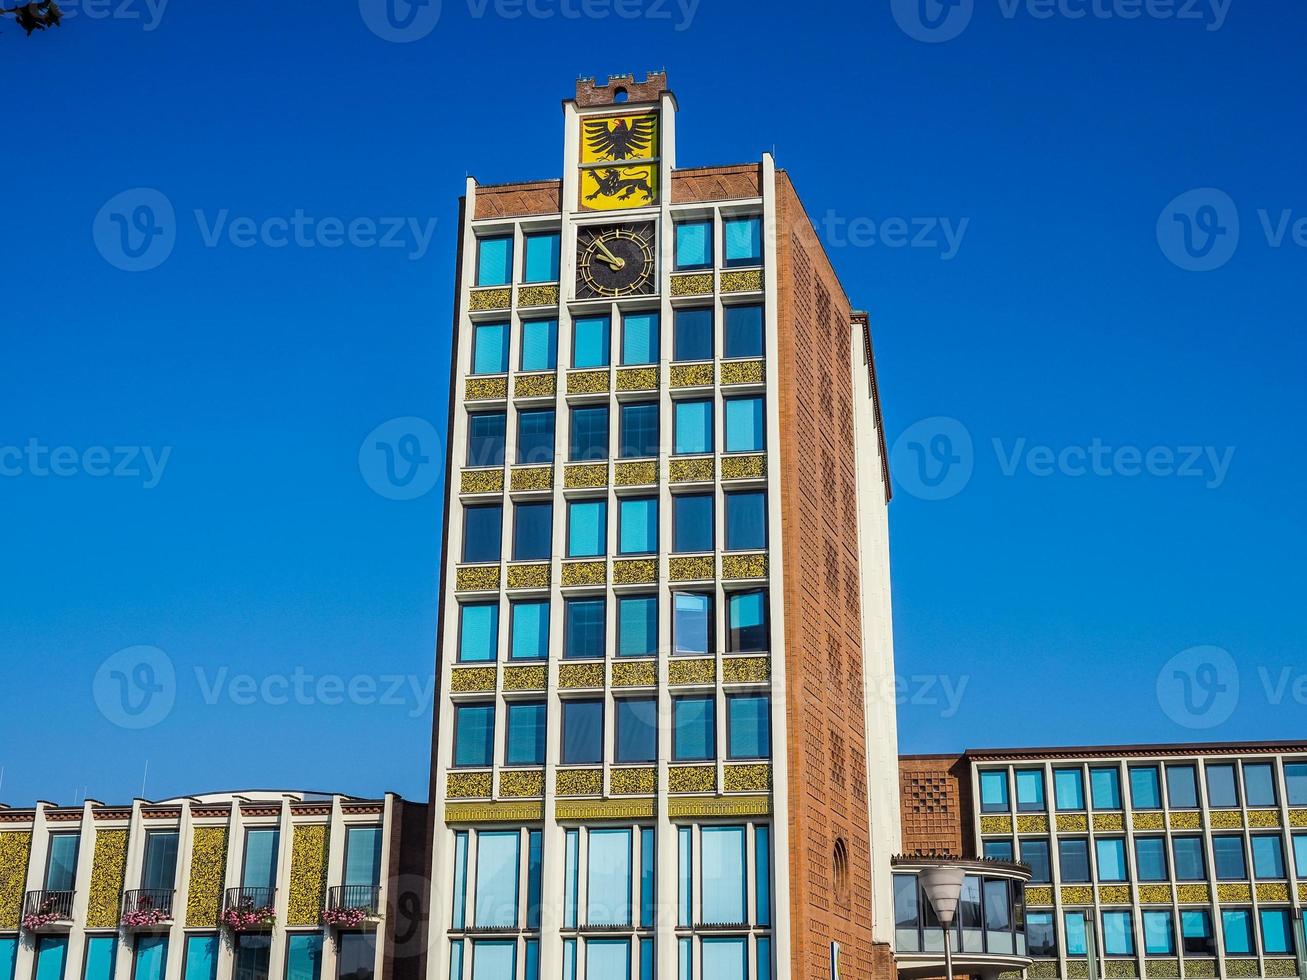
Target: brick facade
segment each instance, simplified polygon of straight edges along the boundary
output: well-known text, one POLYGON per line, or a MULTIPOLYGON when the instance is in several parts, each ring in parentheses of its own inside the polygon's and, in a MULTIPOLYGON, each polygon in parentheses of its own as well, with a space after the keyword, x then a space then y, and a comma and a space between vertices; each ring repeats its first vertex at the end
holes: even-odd
POLYGON ((900 775, 903 846, 904 853, 968 858, 977 856, 972 820, 973 805, 968 761, 962 756, 905 756, 900 759, 900 775))

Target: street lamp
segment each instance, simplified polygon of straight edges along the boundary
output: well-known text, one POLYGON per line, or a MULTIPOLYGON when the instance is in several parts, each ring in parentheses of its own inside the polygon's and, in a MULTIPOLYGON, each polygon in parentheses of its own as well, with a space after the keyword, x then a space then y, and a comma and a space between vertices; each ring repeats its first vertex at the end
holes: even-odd
POLYGON ((953 974, 951 950, 951 932, 965 877, 965 870, 959 867, 932 867, 919 875, 920 883, 944 931, 946 980, 953 980, 953 974))

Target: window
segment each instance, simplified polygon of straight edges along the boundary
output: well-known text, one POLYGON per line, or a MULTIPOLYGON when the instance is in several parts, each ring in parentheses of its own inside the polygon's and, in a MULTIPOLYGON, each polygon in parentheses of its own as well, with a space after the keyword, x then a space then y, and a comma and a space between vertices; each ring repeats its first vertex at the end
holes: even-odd
POLYGON ((673 653, 677 655, 704 655, 715 652, 713 598, 710 594, 677 592, 673 596, 673 653))
POLYGON ((1286 872, 1282 837, 1277 834, 1272 835, 1254 835, 1251 839, 1254 875, 1259 879, 1282 879, 1286 877, 1286 872))
POLYGON ((712 453, 714 449, 713 418, 713 404, 711 400, 683 400, 674 403, 674 420, 673 453, 679 455, 712 453))
POLYGON ((149 831, 146 836, 141 888, 156 890, 173 890, 175 886, 179 838, 178 831, 149 831))
POLYGON ((673 496, 673 552, 678 553, 698 553, 714 551, 714 496, 710 494, 682 494, 673 496))
POLYGON ((517 940, 476 941, 472 943, 472 980, 513 980, 516 976, 516 964, 517 940))
POLYGON ((715 702, 713 697, 682 697, 673 699, 673 760, 678 762, 689 761, 709 761, 716 757, 715 736, 715 702))
POLYGON ((1293 845, 1295 857, 1295 865, 1297 876, 1301 879, 1307 879, 1307 833, 1298 833, 1293 835, 1293 845))
POLYGON ((1079 911, 1064 912, 1064 925, 1067 945, 1066 954, 1069 958, 1087 956, 1087 945, 1086 924, 1084 913, 1079 911))
POLYGON ((1011 862, 1014 858, 1013 845, 1010 840, 991 840, 984 843, 983 854, 985 859, 1011 862))
POLYGON ((1274 764, 1270 763, 1243 763, 1244 787, 1247 807, 1273 807, 1279 805, 1275 784, 1274 764))
POLYGON ((729 593, 727 597, 728 628, 727 651, 731 653, 763 653, 769 650, 769 634, 767 616, 767 593, 763 591, 729 593))
POLYGON ((524 320, 522 324, 521 371, 554 371, 557 365, 557 350, 558 324, 556 319, 524 320))
POLYGON ((1170 911, 1144 911, 1142 914, 1145 950, 1145 955, 1173 956, 1175 952, 1174 922, 1170 911))
POLYGON ((1062 881, 1066 883, 1086 883, 1090 881, 1090 872, 1087 840, 1080 838, 1063 838, 1058 841, 1060 870, 1062 881))
POLYGON ((50 837, 45 882, 45 891, 72 891, 75 883, 80 837, 78 833, 52 833, 50 837))
POLYGON ((660 321, 659 314, 655 312, 629 313, 624 316, 622 322, 622 337, 621 364, 625 366, 655 364, 660 360, 660 321))
POLYGON ((345 873, 344 882, 346 886, 373 887, 379 885, 382 859, 383 836, 381 826, 350 826, 346 831, 345 873))
POLYGON ((247 830, 245 837, 243 868, 241 882, 242 887, 248 889, 272 889, 275 885, 279 846, 279 829, 260 828, 247 830))
POLYGON ((0 935, 0 980, 14 980, 18 945, 18 935, 9 935, 0 935))
POLYGON ((563 736, 562 745, 562 763, 567 764, 597 764, 603 762, 603 746, 604 708, 602 700, 565 700, 562 705, 563 736))
POLYGON ((767 504, 765 491, 729 493, 725 494, 726 551, 762 550, 767 548, 767 504))
POLYGON ((270 968, 271 936, 266 934, 242 933, 235 938, 234 964, 232 976, 237 980, 268 980, 270 968))
POLYGON ((724 220, 723 225, 724 246, 725 250, 724 263, 726 267, 759 265, 762 261, 761 230, 761 217, 750 217, 724 220))
POLYGON ((1199 806, 1196 771, 1192 765, 1167 765, 1167 789, 1170 806, 1174 808, 1195 808, 1199 806))
POLYGON ((660 450, 660 430, 659 407, 656 402, 623 404, 620 409, 619 456, 624 459, 657 457, 660 450))
MULTIPOLYGON (((87 939, 82 980, 113 980, 115 971, 115 960, 117 953, 117 938, 113 936, 92 936, 87 939)), ((0 953, 0 975, 6 980, 12 980, 12 967, 11 958, 0 953)))
POLYGON ((1210 914, 1207 910, 1184 910, 1180 912, 1181 920, 1182 950, 1185 955, 1215 955, 1215 945, 1210 914))
POLYGON ((742 760, 770 758, 771 752, 770 697, 763 695, 736 695, 727 697, 728 758, 742 760))
POLYGON ((701 829, 702 923, 718 925, 747 923, 748 919, 746 897, 745 827, 705 827, 701 829))
POLYGON ((1214 861, 1218 880, 1244 880, 1248 879, 1243 835, 1214 835, 1212 841, 1214 861))
POLYGON ((1005 812, 1010 809, 1007 773, 1003 770, 993 770, 980 773, 981 808, 983 812, 1005 812))
POLYGON ((1179 881, 1201 881, 1207 878, 1202 839, 1198 837, 1174 837, 1172 841, 1172 850, 1175 878, 1179 881))
POLYGON ((33 973, 33 980, 62 980, 67 956, 68 937, 64 935, 37 935, 36 940, 35 967, 33 973))
POLYGON ((343 931, 337 937, 337 980, 373 980, 376 954, 376 933, 343 931))
POLYGON ((1027 930, 1029 954, 1033 957, 1040 957, 1049 958, 1057 956, 1057 945, 1052 912, 1032 913, 1027 914, 1027 930))
POLYGON ((1028 770, 1016 770, 1014 774, 1015 778, 1017 798, 1017 807, 1019 811, 1044 811, 1046 808, 1044 792, 1043 769, 1030 769, 1028 770))
POLYGON ((1208 805, 1213 808, 1235 808, 1240 805, 1234 764, 1210 764, 1205 767, 1208 795, 1208 805))
POLYGON ((518 923, 518 892, 520 861, 520 833, 514 830, 505 832, 478 832, 477 837, 474 925, 481 928, 494 927, 515 927, 518 923))
POLYGON ((606 616, 605 598, 565 600, 564 659, 580 659, 603 658, 606 654, 605 620, 606 616))
POLYGON ((507 741, 505 755, 505 764, 511 766, 530 766, 543 765, 545 761, 546 705, 542 702, 512 702, 507 705, 507 741))
POLYGON ((453 765, 457 767, 487 767, 491 765, 494 727, 494 704, 463 704, 455 706, 455 740, 453 765))
POLYGON ((1090 778, 1092 805, 1095 810, 1121 809, 1120 780, 1119 768, 1090 768, 1090 778))
POLYGON ((1136 868, 1139 881, 1144 882, 1165 881, 1169 879, 1165 837, 1135 837, 1136 868))
POLYGON ((1049 843, 1047 839, 1023 839, 1020 843, 1020 852, 1021 862, 1028 865, 1032 870, 1031 883, 1051 883, 1051 869, 1049 843))
POLYGON ((677 270, 688 270, 709 268, 713 265, 712 250, 712 221, 697 221, 695 222, 683 222, 676 224, 675 247, 675 264, 677 270))
POLYGON ((622 555, 654 554, 657 550, 658 542, 658 499, 654 497, 643 498, 623 498, 619 500, 619 533, 618 552, 622 555))
POLYGON ((468 446, 466 465, 470 467, 491 467, 503 465, 505 456, 505 413, 501 412, 470 414, 468 418, 468 446))
POLYGON ((576 318, 573 327, 573 340, 572 367, 576 369, 599 368, 608 367, 610 360, 610 321, 608 317, 576 318))
POLYGON ((724 344, 723 357, 728 358, 758 358, 763 356, 765 348, 763 307, 756 305, 733 305, 724 308, 724 344))
POLYGON ((477 274, 476 281, 478 287, 507 285, 511 282, 512 268, 512 236, 478 238, 477 243, 477 274))
POLYGON ((551 409, 542 410, 520 411, 518 417, 517 464, 549 464, 554 461, 555 449, 555 411, 551 409))
POLYGON ((548 601, 516 601, 511 604, 511 629, 510 660, 534 660, 546 658, 548 649, 550 606, 548 601))
POLYGON ((497 657, 499 606, 498 601, 489 603, 465 604, 460 605, 460 634, 458 658, 460 663, 484 662, 494 661, 497 657))
POLYGON ((483 324, 474 326, 472 375, 490 375, 507 373, 508 367, 508 335, 509 325, 505 323, 483 324))
POLYGON ((1128 873, 1124 838, 1096 838, 1095 843, 1099 882, 1122 882, 1128 880, 1128 873))
POLYGON ((657 755, 657 700, 653 698, 617 699, 616 704, 616 762, 621 763, 644 763, 656 761, 657 755))
POLYGON ((556 232, 525 235, 524 240, 525 256, 523 281, 527 283, 540 283, 557 282, 560 277, 560 234, 556 232))
POLYGON ((1298 762, 1284 764, 1284 773, 1289 806, 1307 806, 1307 763, 1298 762))
POLYGON ((1293 926, 1289 910, 1285 909, 1261 909, 1259 915, 1261 925, 1263 953, 1267 955, 1291 955, 1295 953, 1293 934, 1293 926))
POLYGON ((673 332, 673 360, 679 362, 712 360, 714 356, 714 310, 710 307, 705 308, 682 308, 674 311, 673 332))
POLYGON ((1054 770, 1054 782, 1056 807, 1060 811, 1084 809, 1083 771, 1077 767, 1076 769, 1060 769, 1054 770))
POLYGON ((468 563, 498 563, 501 556, 502 528, 502 508, 500 504, 469 506, 464 508, 464 521, 463 562, 468 563))
POLYGON ((1146 766, 1144 767, 1130 767, 1129 772, 1132 807, 1137 810, 1161 809, 1162 804, 1158 770, 1156 766, 1146 766))
POLYGON ((918 879, 916 875, 897 874, 893 876, 893 889, 895 916, 895 946, 899 951, 914 952, 920 950, 919 930, 921 918, 918 879))
POLYGON ((656 655, 658 647, 658 601, 655 595, 620 596, 617 601, 618 622, 617 626, 618 656, 627 657, 656 655))
MULTIPOLYGON (((630 944, 628 939, 614 940, 588 939, 585 944, 586 977, 600 977, 613 980, 630 980, 630 944)), ((575 977, 575 971, 564 971, 568 976, 575 977)))
POLYGON ((168 939, 167 935, 138 935, 135 939, 133 954, 133 980, 164 980, 167 957, 168 939))
POLYGON ((1104 954, 1110 956, 1133 956, 1135 951, 1132 913, 1127 911, 1104 911, 1103 919, 1104 954))
MULTIPOLYGON (((217 971, 218 953, 218 937, 216 933, 187 934, 184 950, 183 980, 215 980, 217 971)), ((289 980, 318 980, 317 969, 321 955, 314 964, 314 972, 308 973, 288 971, 289 980)), ((321 948, 321 934, 313 934, 318 940, 317 948, 320 955, 321 948)))
POLYGON ((570 433, 569 456, 570 461, 584 461, 603 460, 609 458, 609 411, 607 406, 572 407, 570 417, 571 424, 570 433))
POLYGON ((990 952, 1011 954, 1014 950, 1014 941, 1012 933, 1012 909, 1009 882, 1005 879, 984 879, 983 884, 983 892, 985 927, 987 948, 990 952))
POLYGON ((552 554, 552 503, 548 502, 515 503, 514 538, 513 556, 515 560, 521 561, 532 560, 548 560, 552 554))
POLYGON ((761 397, 726 399, 725 404, 725 451, 729 453, 750 452, 759 452, 765 449, 764 403, 761 397))
POLYGON ((571 500, 568 504, 568 544, 567 557, 572 558, 602 557, 607 551, 607 500, 571 500))
MULTIPOLYGON (((628 926, 632 924, 632 833, 629 829, 611 830, 592 830, 587 833, 589 846, 588 864, 586 924, 592 926, 628 926)), ((616 977, 625 975, 606 972, 592 974, 597 977, 616 977)))
POLYGON ((1222 909, 1221 913, 1225 945, 1226 955, 1255 955, 1256 951, 1252 931, 1251 911, 1244 909, 1222 909))

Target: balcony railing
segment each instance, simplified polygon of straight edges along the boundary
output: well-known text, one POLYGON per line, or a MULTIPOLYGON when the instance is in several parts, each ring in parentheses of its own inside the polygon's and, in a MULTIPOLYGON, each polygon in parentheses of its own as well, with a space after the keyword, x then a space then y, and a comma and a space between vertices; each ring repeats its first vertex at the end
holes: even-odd
POLYGON ((125 893, 120 921, 122 925, 128 928, 147 928, 172 921, 173 915, 174 890, 170 889, 135 889, 125 893))
POLYGON ((225 925, 237 932, 255 929, 271 928, 275 917, 275 905, 276 889, 268 887, 240 887, 226 889, 222 919, 225 925))
POLYGON ((22 925, 28 931, 37 931, 62 922, 71 922, 74 892, 70 890, 66 891, 41 891, 27 891, 25 898, 22 925))
POLYGON ((327 924, 342 927, 353 927, 361 925, 379 915, 380 887, 372 885, 344 885, 329 888, 322 918, 327 924))

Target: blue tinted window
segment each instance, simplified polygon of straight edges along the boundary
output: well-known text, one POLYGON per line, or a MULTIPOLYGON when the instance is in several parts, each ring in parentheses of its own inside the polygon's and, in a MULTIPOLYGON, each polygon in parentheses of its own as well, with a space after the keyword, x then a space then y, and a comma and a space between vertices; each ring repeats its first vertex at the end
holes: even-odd
POLYGON ((1134 941, 1132 913, 1127 911, 1103 912, 1104 953, 1110 956, 1126 956, 1134 954, 1134 941))
POLYGON ((470 467, 483 467, 502 466, 504 461, 505 443, 505 414, 501 412, 473 414, 469 416, 467 464, 470 467))
POLYGON ((519 503, 515 505, 514 540, 514 560, 545 560, 550 558, 552 553, 552 504, 547 502, 540 503, 519 503))
POLYGON ((764 403, 762 397, 726 399, 725 404, 725 451, 729 453, 762 451, 765 447, 764 403))
POLYGON ((1175 955, 1175 941, 1172 915, 1170 911, 1144 911, 1142 915, 1146 955, 1175 955))
POLYGON ((36 938, 36 963, 34 973, 34 980, 62 980, 67 956, 68 936, 41 935, 36 938))
POLYGON ((724 258, 726 267, 757 265, 762 262, 761 237, 761 219, 757 217, 724 220, 723 229, 725 254, 724 258))
POLYGON ((715 716, 714 699, 710 697, 673 698, 673 757, 675 761, 705 761, 715 758, 715 716))
POLYGON ((554 461, 555 435, 555 411, 551 409, 518 412, 518 432, 517 463, 522 464, 548 464, 554 461))
POLYGON ((1067 957, 1082 957, 1087 956, 1087 943, 1086 924, 1083 911, 1064 912, 1064 921, 1067 943, 1067 957))
POLYGON ((487 767, 491 765, 494 724, 494 706, 489 704, 456 705, 455 712, 455 731, 454 766, 466 766, 487 767))
POLYGON ((1091 796, 1094 809, 1121 809, 1120 774, 1118 769, 1114 768, 1095 768, 1090 770, 1091 796))
POLYGON ((1243 770, 1246 802, 1249 807, 1275 807, 1278 802, 1275 784, 1274 766, 1270 763, 1244 763, 1243 770))
POLYGON ((279 831, 275 829, 251 829, 246 832, 245 839, 244 864, 241 883, 244 888, 271 888, 275 882, 279 841, 279 831))
POLYGON ((685 494, 673 496, 673 551, 679 553, 689 553, 708 552, 714 550, 714 500, 712 494, 685 494))
POLYGON ((164 980, 167 957, 168 937, 155 935, 137 935, 135 942, 133 972, 133 980, 164 980))
POLYGON ((1307 763, 1285 763, 1284 769, 1287 797, 1289 805, 1294 807, 1307 806, 1307 763))
MULTIPOLYGON (((113 980, 115 969, 115 959, 117 952, 117 939, 113 936, 94 936, 87 939, 83 975, 83 980, 113 980)), ((11 974, 4 971, 9 962, 0 953, 0 975, 9 980, 11 974)))
MULTIPOLYGON (((184 980, 214 980, 217 972, 218 954, 218 934, 192 934, 187 936, 184 954, 184 980)), ((288 980, 317 980, 316 972, 305 974, 292 974, 288 980)), ((321 946, 321 936, 317 933, 319 953, 321 946)))
POLYGON ((713 405, 711 400, 695 400, 674 402, 674 454, 702 454, 714 452, 713 423, 713 405))
POLYGON ((650 313, 626 314, 623 318, 621 360, 622 365, 641 365, 657 363, 660 359, 659 313, 650 313))
POLYGON ((1054 771, 1055 801, 1058 810, 1084 810, 1083 773, 1078 769, 1060 769, 1054 771))
POLYGON ((497 658, 499 607, 497 602, 490 603, 466 604, 460 605, 460 628, 459 661, 464 663, 493 661, 497 658))
MULTIPOLYGON (((602 926, 627 926, 631 925, 632 864, 632 833, 629 829, 613 830, 591 829, 588 834, 589 858, 587 865, 587 895, 586 924, 602 926)), ((614 972, 610 961, 589 975, 599 977, 621 977, 621 973, 614 972)), ((622 947, 624 957, 629 950, 628 942, 624 940, 619 943, 606 944, 615 948, 622 947)), ((592 949, 588 969, 596 969, 596 961, 592 949)), ((593 948, 595 941, 589 940, 587 946, 593 948)))
POLYGON ((483 324, 474 327, 472 373, 476 375, 502 374, 508 371, 508 324, 483 324))
MULTIPOLYGON (((1240 805, 1234 764, 1210 764, 1205 767, 1208 792, 1208 805, 1215 808, 1234 808, 1240 805)), ((1192 765, 1181 767, 1168 767, 1168 787, 1170 791, 1170 802, 1172 807, 1197 807, 1196 794, 1188 790, 1193 781, 1192 775, 1194 771, 1192 765), (1183 771, 1189 775, 1189 780, 1184 789, 1178 792, 1175 784, 1176 779, 1172 772, 1183 771), (1192 800, 1187 802, 1176 802, 1185 799, 1192 800)))
POLYGON ((519 601, 513 603, 511 608, 512 628, 510 658, 517 660, 546 659, 548 650, 550 610, 549 601, 519 601))
POLYGON ((524 244, 525 252, 524 283, 558 282, 560 274, 560 235, 556 233, 525 235, 524 244))
POLYGON ((604 460, 609 457, 609 446, 608 425, 609 411, 607 406, 571 408, 571 423, 569 457, 570 461, 583 461, 604 460))
POLYGON ((477 941, 472 944, 472 963, 471 980, 513 980, 516 976, 516 960, 517 940, 497 941, 477 941))
POLYGON ((1209 911, 1203 910, 1186 910, 1181 912, 1181 930, 1183 942, 1183 953, 1190 955, 1215 955, 1215 946, 1209 911))
POLYGON ((1090 866, 1087 840, 1080 838, 1064 838, 1059 840, 1059 861, 1062 881, 1072 883, 1086 883, 1090 881, 1090 866))
POLYGON ((607 546, 607 500, 582 500, 568 502, 568 558, 597 557, 606 554, 607 546))
POLYGON ((1168 868, 1165 837, 1137 837, 1135 843, 1137 873, 1140 882, 1152 882, 1168 880, 1168 868))
POLYGON ((730 593, 727 598, 728 653, 760 653, 769 651, 769 640, 767 620, 767 595, 765 591, 730 593))
POLYGON ((507 765, 543 765, 545 754, 546 708, 544 702, 515 703, 507 705, 507 741, 505 761, 507 765))
POLYGON ((742 695, 729 697, 727 701, 728 756, 733 759, 760 759, 769 758, 771 753, 770 716, 770 698, 766 696, 742 695))
MULTIPOLYGON (((1198 798, 1195 768, 1190 765, 1174 765, 1166 767, 1168 797, 1171 808, 1197 808, 1198 798)), ((1231 780, 1233 780, 1233 768, 1230 767, 1231 780)))
POLYGON ((605 599, 570 599, 565 601, 565 658, 602 658, 605 654, 605 599))
MULTIPOLYGON (((641 837, 641 865, 640 926, 651 929, 654 925, 657 861, 655 835, 653 828, 644 828, 640 831, 641 837)), ((651 971, 647 980, 653 980, 651 971)))
POLYGON ((0 937, 0 980, 13 980, 15 971, 18 942, 17 936, 9 935, 0 937))
POLYGON ((1160 809, 1162 804, 1159 777, 1157 767, 1153 766, 1131 767, 1129 772, 1131 791, 1131 805, 1135 810, 1154 809, 1160 809))
POLYGON ((542 371, 555 369, 557 356, 557 321, 552 319, 524 321, 522 327, 521 371, 542 371))
POLYGON ((1020 860, 1032 869, 1031 883, 1047 883, 1051 881, 1051 866, 1049 844, 1047 839, 1033 839, 1028 838, 1020 840, 1020 860))
POLYGON ((1207 878, 1202 839, 1195 837, 1177 837, 1172 840, 1173 867, 1176 880, 1183 881, 1201 881, 1207 878))
POLYGON ((1307 833, 1300 833, 1293 836, 1294 859, 1297 876, 1301 879, 1307 879, 1307 833))
POLYGON ((517 925, 520 858, 520 833, 515 830, 506 832, 481 832, 477 834, 476 873, 474 925, 480 927, 508 927, 517 925))
POLYGON ((572 367, 578 369, 608 367, 610 358, 610 322, 608 317, 589 317, 575 319, 573 330, 573 354, 572 367))
POLYGON ((1049 912, 1036 913, 1032 912, 1027 914, 1027 933, 1029 941, 1029 951, 1031 956, 1038 957, 1053 958, 1057 956, 1057 942, 1054 925, 1053 914, 1049 912))
MULTIPOLYGON (((540 927, 542 884, 542 863, 543 835, 540 830, 528 832, 528 874, 527 897, 527 929, 536 929, 540 927)), ((530 967, 533 941, 528 941, 527 947, 528 965, 528 980, 531 978, 530 967)))
POLYGON ((980 783, 982 810, 986 812, 1009 811, 1009 794, 1007 774, 1005 770, 981 771, 979 779, 980 783))
POLYGON ((1225 940, 1226 953, 1232 955, 1251 955, 1255 953, 1251 924, 1251 915, 1249 911, 1241 909, 1237 910, 1223 909, 1221 913, 1225 940))
POLYGON ((745 306, 728 306, 724 308, 724 343, 723 358, 761 358, 765 352, 763 307, 756 305, 745 306))
POLYGON ((657 752, 657 700, 651 699, 617 699, 616 704, 616 761, 620 763, 641 763, 655 761, 657 752))
POLYGON ((1243 835, 1223 835, 1212 838, 1213 854, 1217 878, 1224 880, 1243 880, 1248 877, 1247 872, 1243 835))
POLYGON ((983 855, 985 859, 1012 862, 1014 855, 1012 842, 1008 840, 990 840, 984 842, 983 855))
POLYGON ((606 980, 630 980, 630 943, 628 939, 612 940, 588 939, 585 944, 586 976, 596 978, 602 977, 606 980))
POLYGON ((1119 882, 1128 880, 1124 840, 1119 838, 1099 838, 1095 841, 1098 869, 1098 880, 1102 882, 1119 882))
POLYGON ((1018 810, 1025 811, 1042 811, 1046 808, 1044 794, 1043 769, 1016 770, 1015 776, 1018 810))
MULTIPOLYGON (((706 924, 733 924, 747 921, 745 827, 712 827, 704 826, 701 830, 702 916, 706 924)), ((720 974, 707 972, 708 958, 705 953, 705 978, 716 978, 720 974)), ((736 967, 727 976, 743 977, 736 967)))
POLYGON ((565 700, 562 705, 563 726, 562 759, 563 764, 597 764, 603 761, 603 702, 595 700, 578 701, 574 700, 565 700))
POLYGON ((1251 838, 1254 872, 1255 877, 1262 879, 1282 879, 1286 877, 1282 837, 1276 835, 1255 835, 1251 838))
POLYGON ((658 501, 656 497, 647 498, 624 498, 619 501, 619 553, 624 555, 649 554, 656 552, 658 544, 658 501))
POLYGON ((509 284, 511 280, 512 250, 512 236, 477 239, 477 286, 500 286, 509 284))
POLYGON ((657 653, 658 634, 657 621, 657 597, 649 595, 620 597, 617 602, 618 614, 618 656, 647 656, 657 653))
POLYGON ((70 891, 74 888, 80 839, 80 835, 76 833, 56 833, 50 835, 45 888, 49 891, 70 891))
POLYGON ((656 402, 623 404, 620 409, 619 457, 624 458, 645 458, 658 456, 660 446, 659 407, 656 402))
POLYGON ((463 560, 466 563, 493 563, 500 561, 502 532, 502 509, 500 505, 484 505, 465 507, 464 524, 463 560))
POLYGON ((1293 929, 1289 911, 1284 909, 1262 909, 1259 914, 1262 930, 1263 952, 1267 955, 1294 955, 1293 929))
POLYGON ((346 832, 345 886, 375 886, 379 884, 382 858, 383 836, 381 826, 351 826, 346 832))
MULTIPOLYGON (((290 933, 287 937, 287 980, 320 980, 323 942, 323 935, 319 932, 313 933, 290 933)), ((187 954, 187 980, 203 980, 198 977, 194 978, 190 977, 190 968, 191 950, 190 937, 188 941, 187 954)), ((212 965, 216 970, 216 955, 212 965)))
MULTIPOLYGON (((755 882, 757 923, 762 926, 771 925, 771 860, 770 829, 765 826, 757 826, 755 830, 755 882)), ((760 965, 759 978, 765 980, 771 972, 763 969, 760 965)))
POLYGON ((686 655, 713 653, 713 612, 712 597, 706 594, 678 592, 673 594, 673 633, 674 653, 686 655))
POLYGON ((725 495, 726 521, 726 549, 730 551, 743 550, 761 550, 767 548, 767 509, 765 491, 730 493, 725 495))
POLYGON ((701 361, 714 359, 714 316, 712 308, 689 308, 675 310, 674 315, 673 358, 676 361, 701 361))
POLYGON ((712 245, 711 222, 703 222, 685 222, 676 224, 676 268, 682 270, 712 267, 712 245))

